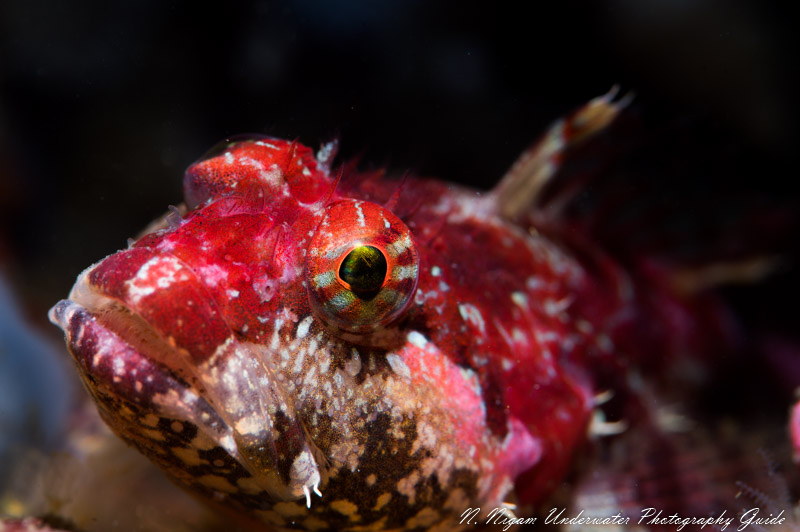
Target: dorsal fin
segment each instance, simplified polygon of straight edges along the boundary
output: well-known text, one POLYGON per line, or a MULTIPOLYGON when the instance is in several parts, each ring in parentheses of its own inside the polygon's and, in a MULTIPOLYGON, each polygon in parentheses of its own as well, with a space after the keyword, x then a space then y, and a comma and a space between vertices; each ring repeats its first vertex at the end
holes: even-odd
POLYGON ((619 87, 614 86, 608 93, 592 100, 569 115, 558 120, 546 131, 544 135, 518 158, 491 193, 494 197, 500 214, 509 219, 515 219, 535 205, 541 196, 543 190, 557 172, 562 162, 563 154, 567 149, 579 144, 611 124, 623 108, 627 106, 631 99, 630 94, 615 102, 619 87))

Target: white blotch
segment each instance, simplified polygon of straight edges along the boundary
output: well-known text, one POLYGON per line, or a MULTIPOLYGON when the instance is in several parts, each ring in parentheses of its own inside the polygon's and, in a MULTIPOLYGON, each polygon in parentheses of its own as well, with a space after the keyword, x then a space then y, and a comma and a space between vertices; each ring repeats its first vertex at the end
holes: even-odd
POLYGON ((113 358, 113 366, 114 374, 121 377, 124 373, 125 368, 124 364, 124 360, 120 357, 113 358))
POLYGON ((516 291, 512 293, 511 298, 514 304, 525 310, 529 309, 528 308, 528 301, 527 296, 522 292, 516 291))
POLYGON ((320 373, 323 374, 327 373, 330 367, 331 359, 330 355, 325 349, 318 354, 319 364, 320 373))
POLYGON ((277 149, 279 148, 275 145, 265 141, 260 140, 255 142, 256 145, 265 147, 273 149, 277 149))
POLYGON ((366 227, 366 223, 364 214, 362 208, 362 202, 356 202, 355 206, 356 208, 357 217, 358 223, 360 227, 366 227))
POLYGON ((329 286, 334 283, 336 279, 336 274, 332 271, 327 271, 322 273, 315 276, 314 281, 316 288, 324 288, 329 286))
POLYGON ((176 257, 154 257, 140 267, 135 277, 125 282, 128 289, 128 294, 134 305, 138 304, 142 298, 153 294, 157 289, 167 289, 175 283, 190 280, 191 276, 182 266, 176 257))
POLYGON ((438 277, 440 274, 441 276, 441 268, 437 266, 433 266, 431 269, 431 275, 435 277, 438 277))
POLYGON ((392 278, 397 281, 407 279, 412 279, 416 277, 417 271, 417 267, 412 265, 406 266, 395 266, 392 271, 392 278))
POLYGON ((215 264, 205 266, 197 267, 196 270, 207 286, 216 287, 220 282, 228 280, 228 272, 220 266, 215 264))
POLYGON ((414 300, 414 302, 418 305, 423 305, 425 302, 425 294, 423 290, 419 289, 417 289, 415 293, 414 300))
POLYGON ((348 297, 345 292, 339 292, 329 299, 329 303, 333 305, 337 310, 342 310, 348 307, 352 302, 348 297))
POLYGON ((155 287, 151 286, 143 285, 133 282, 130 280, 125 282, 128 287, 128 295, 132 301, 135 305, 139 303, 141 299, 150 295, 155 292, 155 287))
POLYGON ((314 318, 310 315, 301 321, 298 325, 296 333, 296 338, 299 339, 305 338, 308 333, 311 324, 313 319, 314 318))
POLYGON ((224 160, 226 164, 230 165, 234 163, 234 158, 232 153, 227 151, 224 155, 224 160))
POLYGON ((392 353, 386 356, 387 361, 394 373, 401 377, 405 379, 410 380, 411 376, 410 370, 401 357, 396 354, 392 353))
POLYGON ((262 431, 265 427, 264 421, 254 414, 243 418, 236 422, 235 427, 236 431, 240 434, 250 434, 255 435, 262 431))
POLYGON ((459 304, 459 312, 464 320, 478 328, 481 333, 485 334, 485 325, 483 317, 479 309, 471 304, 467 303, 465 304, 459 304))
POLYGON ((272 165, 266 170, 262 162, 252 158, 246 157, 242 157, 239 161, 240 165, 254 167, 258 172, 259 179, 266 184, 275 187, 279 187, 282 183, 282 174, 280 169, 276 163, 272 165))
POLYGON ((416 331, 411 331, 407 336, 409 342, 413 345, 422 349, 425 349, 428 342, 424 335, 416 331))
POLYGON ((354 377, 360 373, 361 369, 361 361, 359 353, 354 347, 351 352, 351 358, 345 362, 344 367, 345 371, 349 374, 354 377))
POLYGON ((299 374, 303 370, 303 366, 304 360, 306 353, 306 349, 300 349, 296 354, 294 362, 293 371, 295 374, 299 374))
POLYGON ((389 244, 386 248, 389 253, 392 257, 397 257, 407 249, 411 247, 411 238, 409 233, 405 233, 404 235, 399 238, 395 241, 389 244))
POLYGON ((226 292, 228 296, 229 297, 233 299, 238 297, 240 294, 238 290, 232 289, 228 289, 226 292))
POLYGON ((349 250, 350 244, 340 246, 334 247, 328 250, 324 256, 325 258, 330 260, 337 258, 343 254, 344 252, 349 250))

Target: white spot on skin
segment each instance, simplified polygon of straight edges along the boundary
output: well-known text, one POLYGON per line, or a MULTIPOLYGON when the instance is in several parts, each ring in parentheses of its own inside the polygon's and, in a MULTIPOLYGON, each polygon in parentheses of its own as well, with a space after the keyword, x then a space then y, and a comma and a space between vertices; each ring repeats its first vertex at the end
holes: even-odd
POLYGON ((240 293, 239 292, 238 290, 230 289, 226 291, 226 292, 228 296, 229 297, 233 299, 238 297, 240 293))
POLYGON ((327 373, 329 369, 331 361, 331 357, 327 350, 323 350, 318 354, 319 360, 319 364, 320 372, 323 374, 327 373))
POLYGON ((317 288, 325 288, 329 286, 334 283, 336 279, 336 274, 332 271, 327 271, 315 276, 313 282, 317 288))
POLYGON ((329 300, 329 304, 333 305, 337 310, 342 310, 348 307, 352 302, 343 291, 336 294, 329 300))
POLYGON ((125 368, 124 365, 124 361, 121 357, 117 357, 113 359, 113 364, 114 374, 117 376, 123 376, 125 368))
POLYGON ((298 374, 302 372, 303 366, 306 350, 301 348, 297 353, 295 359, 293 369, 293 373, 298 374))
POLYGON ((485 335, 485 325, 483 317, 479 309, 473 305, 467 303, 465 304, 459 304, 459 312, 464 320, 478 328, 481 333, 485 335))
POLYGON ((273 149, 277 149, 279 148, 275 145, 268 142, 259 140, 255 142, 256 145, 265 147, 273 149))
POLYGON ((226 164, 230 165, 234 163, 234 158, 232 153, 227 151, 224 155, 224 160, 226 164))
POLYGON ((128 289, 128 296, 134 305, 138 305, 142 298, 151 295, 158 289, 166 289, 176 283, 191 280, 191 275, 180 263, 177 258, 168 256, 158 256, 151 259, 141 266, 135 277, 125 282, 128 289))
POLYGON ((431 275, 435 277, 438 277, 441 273, 441 268, 437 266, 433 266, 431 269, 431 275))
POLYGON ((395 374, 407 380, 410 380, 411 376, 410 370, 401 357, 393 353, 387 355, 386 359, 395 374))
POLYGON ((217 264, 210 264, 212 265, 202 266, 195 269, 206 284, 211 287, 216 287, 220 282, 228 280, 228 272, 217 264))
POLYGON ((522 292, 517 291, 512 293, 511 298, 513 303, 524 310, 528 310, 528 300, 526 295, 522 292))
POLYGON ((236 422, 235 427, 236 431, 241 434, 249 434, 256 435, 263 431, 264 427, 264 421, 255 415, 250 415, 252 416, 245 417, 236 422))
POLYGON ((258 172, 259 179, 266 184, 275 187, 279 187, 282 183, 282 174, 277 164, 271 165, 269 169, 265 169, 262 162, 249 157, 242 157, 238 160, 240 165, 254 167, 258 172))
POLYGON ((406 233, 395 241, 389 244, 386 248, 390 256, 397 257, 412 245, 410 234, 406 233))
POLYGON ((358 223, 361 228, 366 227, 366 223, 364 215, 362 208, 362 202, 356 202, 355 206, 356 210, 358 223))
POLYGON ((420 349, 425 349, 428 342, 424 335, 416 331, 411 331, 407 337, 409 342, 417 347, 422 348, 420 349))
POLYGON ((351 358, 345 363, 344 368, 347 373, 354 377, 360 373, 361 369, 361 362, 359 352, 353 347, 351 358))
POLYGON ((308 333, 311 324, 313 319, 314 318, 310 315, 301 321, 298 325, 296 334, 296 338, 300 339, 305 338, 308 333))
POLYGON ((395 266, 392 271, 392 278, 397 281, 407 279, 413 279, 415 276, 416 278, 417 270, 416 266, 410 265, 406 266, 395 266))

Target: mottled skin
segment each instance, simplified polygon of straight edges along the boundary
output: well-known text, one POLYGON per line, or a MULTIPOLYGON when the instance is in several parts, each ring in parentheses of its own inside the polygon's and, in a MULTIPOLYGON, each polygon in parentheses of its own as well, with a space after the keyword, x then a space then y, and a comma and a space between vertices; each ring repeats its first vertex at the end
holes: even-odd
POLYGON ((107 424, 182 485, 223 507, 275 527, 310 529, 455 529, 467 507, 490 509, 507 502, 533 503, 550 493, 563 476, 578 445, 584 440, 594 406, 591 368, 605 362, 614 348, 612 327, 603 324, 629 304, 621 287, 602 288, 579 261, 536 231, 526 213, 556 166, 563 148, 611 122, 619 107, 601 98, 555 126, 492 193, 485 195, 433 180, 338 179, 330 168, 332 144, 316 154, 300 144, 267 138, 229 142, 188 169, 185 179, 186 213, 170 213, 161 226, 82 273, 70 296, 52 309, 51 319, 63 328, 81 376, 107 424), (384 251, 394 246, 385 285, 399 296, 372 318, 324 304, 332 297, 318 275, 337 268, 321 261, 329 241, 350 235, 384 251))

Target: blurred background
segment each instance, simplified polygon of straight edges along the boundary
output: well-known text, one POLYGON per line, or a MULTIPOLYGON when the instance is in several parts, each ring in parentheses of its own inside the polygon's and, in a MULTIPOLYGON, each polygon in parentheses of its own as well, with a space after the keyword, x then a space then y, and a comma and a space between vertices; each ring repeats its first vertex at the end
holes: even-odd
POLYGON ((194 2, 145 0, 136 2, 58 2, 51 0, 6 0, 0 4, 0 238, 4 268, 15 290, 39 318, 58 298, 65 296, 78 272, 118 248, 169 205, 181 202, 181 171, 223 137, 240 133, 263 133, 297 139, 312 146, 340 136, 343 158, 361 155, 364 162, 489 188, 551 121, 619 83, 657 123, 663 117, 688 117, 716 136, 699 141, 758 162, 759 174, 742 177, 705 174, 699 186, 726 195, 729 180, 782 197, 795 172, 798 121, 795 25, 787 12, 760 3, 731 0, 676 1, 536 2, 530 9, 508 4, 390 0, 383 2, 244 1, 216 9, 201 8, 194 2))
MULTIPOLYGON (((11 338, 32 337, 30 351, 42 352, 41 338, 62 358, 59 330, 46 323, 46 310, 67 294, 79 271, 118 249, 169 205, 180 203, 182 170, 219 140, 238 133, 262 133, 296 139, 312 147, 338 136, 343 160, 360 155, 363 167, 378 166, 489 188, 550 122, 617 84, 636 95, 634 106, 657 149, 638 157, 637 168, 656 177, 672 199, 726 218, 747 210, 747 200, 768 212, 797 212, 798 127, 797 21, 780 7, 740 0, 635 0, 532 2, 524 10, 514 3, 401 1, 241 1, 209 9, 191 1, 59 2, 52 0, 5 0, 0 3, 0 270, 8 288, 1 302, 14 317, 0 323, 6 372, 11 364, 11 338), (725 211, 727 199, 740 206, 743 210, 725 211)), ((760 235, 784 259, 772 279, 760 285, 732 290, 729 297, 745 323, 793 357, 798 287, 796 270, 797 244, 783 236, 760 235)), ((17 356, 36 369, 17 374, 54 391, 34 355, 17 356)), ((4 418, 0 431, 19 433, 19 422, 4 418)))

